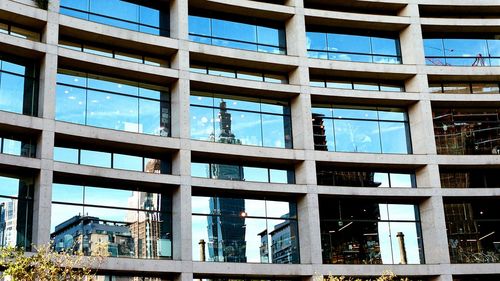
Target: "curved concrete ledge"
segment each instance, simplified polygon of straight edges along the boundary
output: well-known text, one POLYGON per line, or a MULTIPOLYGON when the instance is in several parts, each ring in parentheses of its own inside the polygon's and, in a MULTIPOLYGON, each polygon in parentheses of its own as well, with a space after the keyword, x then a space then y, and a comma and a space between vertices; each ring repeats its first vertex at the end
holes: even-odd
POLYGON ((432 105, 452 107, 453 106, 466 106, 470 107, 477 106, 491 107, 500 106, 500 94, 429 94, 432 105))
POLYGON ((190 140, 191 144, 190 146, 192 151, 200 155, 205 154, 218 154, 219 159, 244 160, 252 159, 254 162, 271 163, 279 163, 281 162, 290 164, 290 163, 304 160, 304 150, 299 150, 276 148, 265 147, 245 145, 226 144, 206 141, 190 140))
POLYGON ((177 273, 182 272, 183 268, 183 262, 175 260, 151 259, 140 259, 126 258, 106 257, 101 264, 99 269, 99 273, 107 271, 111 271, 118 274, 120 272, 126 275, 130 275, 130 269, 135 268, 140 269, 141 272, 153 274, 158 273, 177 273))
POLYGON ((0 1, 0 18, 7 21, 31 27, 37 30, 42 30, 46 23, 47 19, 47 11, 37 8, 32 0, 30 5, 27 3, 21 3, 13 1, 0 1))
POLYGON ((417 72, 417 68, 415 65, 395 64, 364 63, 360 62, 340 61, 333 60, 312 59, 308 59, 311 74, 319 75, 332 76, 336 75, 352 77, 363 78, 405 80, 414 76, 417 72))
POLYGON ((365 14, 330 11, 315 9, 305 9, 306 25, 315 25, 324 27, 326 26, 356 28, 366 30, 378 30, 398 32, 409 26, 411 22, 409 17, 365 14))
POLYGON ((326 186, 318 185, 317 191, 319 195, 328 195, 351 196, 380 197, 392 197, 393 199, 402 198, 418 198, 416 197, 424 198, 433 196, 437 192, 430 188, 377 188, 357 187, 335 186, 326 186))
POLYGON ((498 18, 495 19, 491 18, 483 18, 479 19, 473 18, 421 18, 422 32, 459 32, 463 33, 468 32, 481 32, 496 33, 500 32, 500 22, 498 18))
POLYGON ((389 92, 379 91, 357 90, 336 89, 332 88, 311 87, 311 93, 313 102, 329 102, 350 103, 366 105, 377 105, 400 106, 408 106, 417 102, 422 99, 423 94, 406 92, 389 92))
POLYGON ((146 33, 138 32, 98 23, 64 15, 59 15, 59 24, 60 34, 74 37, 80 40, 92 42, 97 42, 115 46, 120 46, 126 49, 129 49, 141 51, 147 50, 150 54, 167 55, 173 55, 179 47, 178 40, 167 37, 151 35, 146 33))
POLYGON ((110 141, 118 144, 121 143, 126 144, 139 145, 144 147, 173 150, 178 150, 180 146, 180 141, 176 138, 156 136, 136 133, 100 128, 75 124, 59 121, 55 121, 55 130, 56 134, 77 137, 81 137, 95 139, 92 141, 110 141))
POLYGON ((497 155, 435 155, 436 163, 440 165, 453 166, 458 166, 462 167, 482 165, 487 165, 492 168, 495 167, 500 167, 500 157, 497 155))
POLYGON ((314 158, 319 162, 337 163, 340 165, 367 164, 371 167, 378 168, 400 168, 404 167, 410 169, 425 166, 429 161, 427 155, 403 154, 384 154, 362 153, 336 152, 314 151, 314 158))
POLYGON ((34 130, 41 131, 44 127, 44 120, 41 118, 35 117, 14 113, 4 111, 0 111, 0 124, 1 124, 0 128, 9 128, 9 130, 14 130, 18 131, 21 130, 30 131, 34 130))
POLYGON ((247 17, 271 19, 280 21, 284 21, 290 18, 294 15, 295 9, 290 6, 268 3, 264 2, 237 0, 191 0, 189 2, 190 8, 198 8, 206 10, 222 11, 226 13, 241 15, 247 17))
POLYGON ((68 163, 54 161, 54 172, 56 172, 84 176, 97 177, 105 179, 114 180, 127 181, 141 183, 157 184, 176 185, 180 185, 180 177, 172 175, 149 173, 125 170, 106 168, 83 165, 80 165, 68 163))
POLYGON ((267 194, 285 194, 289 195, 294 194, 307 194, 307 186, 303 185, 291 184, 286 184, 268 183, 245 181, 235 181, 227 180, 211 179, 192 177, 191 184, 193 188, 200 187, 212 189, 232 190, 239 191, 249 191, 264 192, 267 194))
POLYGON ((500 197, 500 188, 442 188, 441 190, 442 196, 449 197, 500 197))
POLYGON ((313 272, 310 265, 304 264, 276 264, 254 263, 240 263, 218 262, 192 262, 193 270, 194 274, 200 273, 206 275, 212 274, 228 276, 228 272, 238 276, 270 276, 268 277, 277 276, 287 276, 291 275, 298 276, 312 276, 313 272))
POLYGON ((190 59, 205 61, 214 61, 222 64, 233 65, 233 59, 235 59, 246 62, 246 67, 250 68, 275 70, 276 71, 290 71, 297 67, 299 63, 298 57, 292 56, 282 55, 252 51, 243 50, 223 47, 193 42, 189 42, 190 59))
POLYGON ((42 165, 40 159, 24 157, 12 155, 4 154, 0 154, 0 167, 2 167, 2 169, 10 169, 14 170, 23 169, 33 169, 40 170, 42 165), (18 168, 21 167, 23 168, 18 168))
POLYGON ((161 84, 169 83, 178 78, 178 70, 162 67, 154 66, 117 59, 97 55, 73 50, 62 47, 58 47, 59 61, 59 67, 71 69, 75 69, 86 70, 91 72, 95 69, 99 69, 99 73, 113 75, 119 77, 133 79, 137 81, 161 84))
POLYGON ((200 90, 204 90, 212 92, 216 91, 221 92, 233 93, 248 95, 253 97, 257 96, 270 98, 269 97, 278 99, 280 98, 288 98, 300 94, 300 86, 287 84, 282 84, 265 82, 261 82, 249 80, 224 77, 204 74, 190 73, 190 77, 191 89, 200 90))
POLYGON ((43 43, 21 38, 10 35, 0 33, 0 47, 3 51, 11 53, 19 56, 31 58, 39 59, 44 56, 47 51, 47 45, 43 43))

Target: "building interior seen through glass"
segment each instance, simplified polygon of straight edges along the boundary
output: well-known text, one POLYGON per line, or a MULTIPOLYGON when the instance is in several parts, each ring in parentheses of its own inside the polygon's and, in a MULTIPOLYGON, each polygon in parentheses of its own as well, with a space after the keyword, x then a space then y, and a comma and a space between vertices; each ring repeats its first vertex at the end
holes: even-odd
POLYGON ((498 176, 500 171, 497 169, 486 169, 480 168, 460 169, 449 167, 440 168, 440 173, 441 187, 446 188, 500 188, 500 177, 498 176))
POLYGON ((311 78, 310 85, 314 87, 322 87, 339 89, 356 90, 376 91, 397 92, 404 92, 405 90, 404 83, 395 81, 382 81, 370 80, 358 79, 354 81, 347 78, 337 77, 339 78, 326 78, 322 79, 316 78, 311 78))
POLYGON ((468 155, 483 154, 496 155, 500 154, 500 110, 496 108, 478 108, 433 108, 433 117, 435 137, 438 154, 463 155, 468 155))
POLYGON ((191 104, 190 108, 191 120, 191 139, 224 143, 283 148, 292 148, 292 141, 290 108, 288 102, 254 98, 250 98, 219 94, 214 94, 202 92, 192 92, 190 99, 191 104))
POLYGON ((238 49, 278 54, 286 54, 286 46, 284 25, 279 23, 260 19, 253 19, 245 21, 244 17, 232 16, 221 14, 212 15, 202 11, 190 11, 189 20, 189 37, 191 41, 200 43, 220 46, 238 49))
POLYGON ((480 39, 466 38, 424 38, 424 48, 426 59, 426 63, 429 65, 454 66, 500 66, 500 40, 493 35, 480 39))
POLYGON ((36 144, 33 136, 31 136, 28 134, 11 134, 8 132, 0 132, 0 153, 33 158, 36 156, 36 144))
POLYGON ((412 188, 416 187, 416 179, 415 174, 411 173, 375 171, 371 170, 357 170, 340 169, 333 167, 324 166, 317 164, 317 181, 318 185, 340 186, 361 187, 384 187, 407 188, 412 188))
POLYGON ((320 217, 321 239, 323 258, 323 263, 344 264, 419 264, 424 262, 422 238, 418 205, 403 203, 387 203, 382 201, 359 199, 320 197, 319 205, 320 209, 320 217))
POLYGON ((37 70, 34 62, 29 61, 17 58, 11 55, 0 55, 0 110, 27 115, 35 116, 37 115, 38 93, 37 70))
POLYGON ((496 263, 500 262, 500 243, 498 242, 500 238, 500 209, 498 200, 493 198, 482 198, 477 200, 469 199, 447 199, 444 203, 445 216, 451 262, 454 263, 496 263))
POLYGON ((398 64, 402 63, 399 40, 396 36, 387 36, 352 34, 316 31, 313 28, 306 33, 307 37, 307 44, 308 56, 312 58, 347 61, 377 63, 398 64))
POLYGON ((33 198, 33 178, 28 176, 24 177, 18 177, 14 175, 0 173, 0 180, 0 246, 5 247, 10 246, 23 248, 28 250, 31 249, 32 237, 33 198))
POLYGON ((218 163, 209 163, 191 162, 191 176, 196 177, 229 180, 275 183, 286 183, 291 184, 295 183, 294 169, 282 169, 261 167, 245 165, 226 164, 218 163))
POLYGON ((441 83, 429 82, 429 89, 430 93, 460 94, 496 94, 500 93, 499 82, 447 82, 441 83))
POLYGON ((395 108, 385 108, 350 106, 342 106, 323 104, 313 104, 312 113, 312 118, 315 150, 321 150, 343 152, 389 153, 407 154, 411 153, 411 145, 407 113, 403 109, 395 108))
POLYGON ((61 0, 60 5, 60 13, 66 15, 113 26, 146 33, 163 36, 169 36, 170 17, 168 9, 164 9, 161 7, 168 7, 168 1, 143 1, 139 4, 123 0, 81 0, 77 1, 73 0, 61 0))
POLYGON ((296 203, 287 201, 222 197, 192 196, 192 240, 193 260, 202 261, 235 262, 243 263, 247 262, 264 263, 299 263, 298 229, 296 203))
POLYGON ((80 251, 86 255, 90 255, 94 252, 104 249, 113 257, 146 258, 172 258, 172 243, 171 196, 167 194, 136 189, 120 189, 53 183, 52 201, 51 237, 55 251, 80 251), (108 198, 104 203, 102 198, 108 198))
POLYGON ((57 77, 56 108, 56 120, 97 127, 162 136, 170 136, 170 99, 167 87, 153 85, 103 76, 65 70, 60 70, 57 77))

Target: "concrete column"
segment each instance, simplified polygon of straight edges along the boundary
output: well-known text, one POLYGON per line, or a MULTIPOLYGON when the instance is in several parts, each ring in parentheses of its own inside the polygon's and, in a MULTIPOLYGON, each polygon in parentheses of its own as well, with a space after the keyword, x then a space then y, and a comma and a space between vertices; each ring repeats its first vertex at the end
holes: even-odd
POLYGON ((308 194, 299 198, 298 203, 298 213, 299 235, 300 257, 301 264, 322 264, 322 256, 319 213, 319 207, 317 191, 315 186, 310 186, 308 194))
POLYGON ((174 192, 172 200, 173 204, 172 210, 173 232, 173 260, 192 261, 192 245, 191 241, 192 237, 192 230, 191 223, 192 225, 191 212, 191 186, 187 185, 182 185, 174 192))
POLYGON ((443 200, 441 196, 433 196, 420 203, 420 212, 422 228, 422 233, 424 244, 424 252, 426 260, 426 264, 449 264, 450 260, 448 248, 448 243, 447 239, 443 200))

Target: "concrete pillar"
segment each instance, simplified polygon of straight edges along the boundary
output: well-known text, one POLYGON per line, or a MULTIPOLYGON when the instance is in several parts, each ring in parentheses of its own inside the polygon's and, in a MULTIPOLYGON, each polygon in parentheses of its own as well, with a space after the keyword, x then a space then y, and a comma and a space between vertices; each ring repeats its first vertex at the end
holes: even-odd
POLYGON ((298 201, 298 213, 299 235, 300 257, 301 264, 322 264, 322 256, 320 228, 318 195, 315 186, 310 186, 308 194, 300 197, 298 201))
POLYGON ((420 203, 420 212, 422 228, 422 233, 424 245, 424 251, 426 262, 426 264, 449 264, 450 260, 448 248, 448 243, 447 239, 443 200, 441 196, 433 196, 420 203))
POLYGON ((191 213, 191 186, 187 185, 182 185, 174 191, 172 200, 173 204, 172 208, 173 234, 173 260, 192 261, 192 245, 191 238, 192 240, 191 213))

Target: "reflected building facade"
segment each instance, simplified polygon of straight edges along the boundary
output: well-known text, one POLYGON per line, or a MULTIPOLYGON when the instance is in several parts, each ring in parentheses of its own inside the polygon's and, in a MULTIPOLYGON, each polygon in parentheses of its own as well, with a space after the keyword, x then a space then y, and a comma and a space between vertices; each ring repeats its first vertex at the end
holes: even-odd
MULTIPOLYGON (((244 199, 211 197, 209 202, 210 206, 210 211, 214 216, 207 217, 208 223, 208 249, 209 259, 215 261, 238 262, 246 262, 245 220, 245 204, 244 199), (220 216, 220 214, 240 214, 236 216, 220 216)), ((226 103, 222 100, 220 103, 220 111, 218 116, 220 133, 215 142, 235 144, 240 142, 231 131, 231 114, 227 112, 226 103)), ((218 164, 213 166, 212 173, 213 179, 219 179, 230 180, 244 178, 240 173, 239 166, 218 164)))

